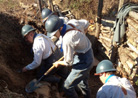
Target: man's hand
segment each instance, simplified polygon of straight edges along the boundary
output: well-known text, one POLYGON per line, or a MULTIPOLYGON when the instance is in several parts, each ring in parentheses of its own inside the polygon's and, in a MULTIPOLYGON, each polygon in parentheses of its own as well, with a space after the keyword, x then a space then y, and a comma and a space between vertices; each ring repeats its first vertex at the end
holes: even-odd
POLYGON ((18 73, 22 73, 22 69, 18 69, 17 72, 18 73))
POLYGON ((52 64, 56 67, 56 68, 60 65, 58 61, 52 64))
POLYGON ((19 69, 17 71, 18 73, 22 73, 27 71, 28 70, 24 67, 25 68, 19 69))
POLYGON ((56 68, 60 66, 66 66, 64 61, 57 61, 54 63, 53 64, 56 68))
POLYGON ((22 70, 22 72, 26 72, 28 70, 24 67, 22 70))

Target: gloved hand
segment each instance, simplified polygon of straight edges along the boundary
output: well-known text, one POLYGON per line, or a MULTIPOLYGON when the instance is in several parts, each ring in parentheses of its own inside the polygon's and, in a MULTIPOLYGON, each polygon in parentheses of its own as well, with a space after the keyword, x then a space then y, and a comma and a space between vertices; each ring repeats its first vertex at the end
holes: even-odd
POLYGON ((18 69, 17 72, 18 73, 22 73, 22 69, 18 69))
POLYGON ((19 69, 17 71, 18 73, 22 73, 27 71, 28 70, 24 67, 25 68, 19 69))
POLYGON ((25 66, 22 70, 22 72, 26 72, 27 70, 25 66))

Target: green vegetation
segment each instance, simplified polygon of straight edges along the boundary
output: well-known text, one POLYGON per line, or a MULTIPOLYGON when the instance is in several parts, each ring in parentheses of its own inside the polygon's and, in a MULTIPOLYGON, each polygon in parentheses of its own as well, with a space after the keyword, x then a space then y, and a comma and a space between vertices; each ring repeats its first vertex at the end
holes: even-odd
POLYGON ((138 79, 135 83, 138 87, 138 79))
MULTIPOLYGON (((138 87, 138 79, 135 83, 138 87)), ((138 74, 136 74, 136 77, 138 77, 138 74)))
POLYGON ((83 18, 88 19, 93 19, 94 21, 97 10, 97 1, 89 0, 66 0, 66 4, 61 4, 65 7, 63 8, 67 8, 70 9, 73 14, 74 14, 76 18, 81 19, 83 18))
MULTIPOLYGON (((87 5, 92 1, 90 0, 76 0, 78 1, 73 1, 69 6, 70 9, 76 9, 76 10, 82 7, 83 9, 84 7, 84 5, 87 5)), ((88 6, 85 6, 86 7, 88 6)))

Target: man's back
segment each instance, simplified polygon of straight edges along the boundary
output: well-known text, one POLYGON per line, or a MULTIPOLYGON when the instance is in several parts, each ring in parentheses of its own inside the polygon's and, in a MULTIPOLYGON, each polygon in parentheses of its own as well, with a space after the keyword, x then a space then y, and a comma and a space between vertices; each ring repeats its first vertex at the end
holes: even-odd
POLYGON ((121 78, 116 76, 112 76, 114 77, 111 77, 107 83, 106 83, 99 89, 97 94, 97 98, 136 98, 136 94, 133 87, 129 81, 125 78, 121 78))
POLYGON ((67 24, 73 24, 71 25, 76 26, 74 27, 80 30, 85 33, 85 31, 88 27, 89 26, 89 22, 87 20, 83 19, 78 20, 74 19, 72 19, 68 21, 67 24))

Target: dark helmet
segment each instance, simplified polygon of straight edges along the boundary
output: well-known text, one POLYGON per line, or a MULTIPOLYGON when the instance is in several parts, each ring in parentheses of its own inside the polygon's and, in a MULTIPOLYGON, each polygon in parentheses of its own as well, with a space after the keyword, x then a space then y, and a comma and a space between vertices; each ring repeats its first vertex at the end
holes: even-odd
POLYGON ((114 67, 112 62, 108 60, 104 60, 102 61, 97 65, 96 70, 96 74, 94 75, 98 75, 100 73, 112 71, 116 71, 116 69, 114 67))
POLYGON ((45 24, 45 28, 47 32, 47 36, 50 37, 52 37, 60 27, 62 27, 64 23, 64 21, 57 16, 56 15, 52 15, 52 16, 48 18, 45 24))
POLYGON ((22 28, 22 29, 21 33, 24 38, 30 31, 36 30, 31 26, 29 25, 24 25, 22 28))
MULTIPOLYGON (((42 14, 42 19, 45 19, 47 16, 47 18, 52 14, 54 13, 50 10, 51 9, 45 8, 42 10, 41 16, 42 14)), ((45 21, 46 20, 42 21, 45 22, 45 21)))

